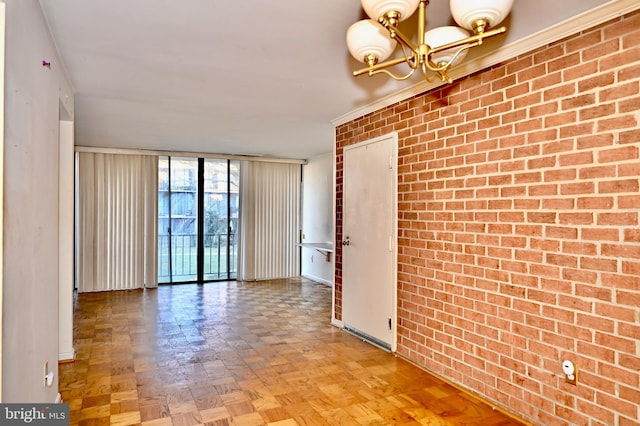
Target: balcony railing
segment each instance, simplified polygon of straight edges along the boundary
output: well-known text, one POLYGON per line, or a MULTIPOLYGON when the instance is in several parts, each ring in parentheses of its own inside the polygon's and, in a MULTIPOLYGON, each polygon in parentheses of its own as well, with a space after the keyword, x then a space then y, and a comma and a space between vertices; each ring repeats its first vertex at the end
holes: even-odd
MULTIPOLYGON (((164 234, 159 236, 158 245, 159 254, 158 259, 158 282, 163 283, 193 281, 197 280, 197 234, 164 234), (168 261, 171 252, 171 269, 168 261)), ((204 280, 218 280, 236 277, 237 267, 237 243, 236 234, 204 234, 204 280), (227 261, 227 247, 229 247, 229 257, 227 261)))

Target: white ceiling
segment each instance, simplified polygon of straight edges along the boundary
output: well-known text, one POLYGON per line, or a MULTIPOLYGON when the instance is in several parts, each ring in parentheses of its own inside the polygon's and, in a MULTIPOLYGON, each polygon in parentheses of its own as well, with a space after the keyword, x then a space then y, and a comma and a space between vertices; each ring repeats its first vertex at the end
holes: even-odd
MULTIPOLYGON (((307 158, 332 151, 333 131, 331 120, 421 81, 417 75, 402 84, 382 76, 353 78, 350 71, 360 66, 348 54, 344 40, 347 27, 362 16, 359 0, 180 0, 39 0, 76 92, 75 104, 76 144, 90 146, 273 156, 289 158, 307 158)), ((484 53, 481 49, 497 49, 608 1, 604 0, 515 0, 512 12, 506 23, 509 28, 507 34, 477 49, 476 55, 484 53)), ((448 1, 432 0, 427 9, 428 27, 449 24, 448 1)))

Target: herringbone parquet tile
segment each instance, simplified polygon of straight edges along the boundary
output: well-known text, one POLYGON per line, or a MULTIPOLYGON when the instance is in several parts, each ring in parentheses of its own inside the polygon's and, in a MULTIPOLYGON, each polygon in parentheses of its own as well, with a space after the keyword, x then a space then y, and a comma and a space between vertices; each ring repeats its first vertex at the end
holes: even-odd
POLYGON ((76 297, 74 327, 76 362, 60 365, 60 392, 71 409, 71 424, 88 425, 272 425, 470 425, 493 426, 519 425, 515 421, 394 355, 386 353, 330 325, 331 288, 303 279, 250 283, 225 282, 196 285, 163 286, 158 289, 81 294, 76 297))

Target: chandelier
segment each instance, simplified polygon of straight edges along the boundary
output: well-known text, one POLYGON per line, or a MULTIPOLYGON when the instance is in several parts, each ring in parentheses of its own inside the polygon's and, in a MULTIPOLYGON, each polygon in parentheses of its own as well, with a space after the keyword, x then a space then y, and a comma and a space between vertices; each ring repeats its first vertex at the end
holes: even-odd
POLYGON ((492 28, 502 22, 509 13, 513 4, 513 0, 450 0, 450 8, 453 18, 460 27, 454 26, 439 27, 425 32, 426 20, 426 10, 429 0, 361 0, 363 9, 371 19, 359 20, 348 29, 346 38, 348 49, 354 58, 364 63, 368 67, 353 71, 354 76, 384 73, 397 80, 406 80, 419 68, 428 82, 432 82, 437 75, 441 81, 451 83, 448 70, 463 60, 470 48, 481 45, 484 39, 506 32, 506 27, 492 28), (398 24, 413 15, 418 9, 418 43, 414 44, 412 40, 399 31, 398 24), (386 69, 406 62, 410 69, 406 75, 397 75, 386 69), (396 45, 400 45, 403 53, 402 57, 385 61, 393 52, 396 45))

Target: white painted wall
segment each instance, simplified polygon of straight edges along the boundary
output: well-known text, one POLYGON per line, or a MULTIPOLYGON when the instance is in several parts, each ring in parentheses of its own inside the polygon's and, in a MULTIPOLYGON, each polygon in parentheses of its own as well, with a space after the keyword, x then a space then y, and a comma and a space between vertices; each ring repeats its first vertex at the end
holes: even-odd
MULTIPOLYGON (((4 102, 0 102, 0 271, 2 271, 3 251, 2 238, 4 203, 4 102)), ((4 100, 4 88, 5 50, 5 14, 6 10, 4 0, 0 0, 0 99, 4 100)), ((0 273, 0 331, 3 330, 3 277, 0 273)), ((2 383, 2 340, 0 337, 0 384, 2 383)), ((0 402, 2 402, 2 386, 0 385, 0 402)))
MULTIPOLYGON (((303 189, 302 230, 303 236, 302 243, 322 243, 333 242, 334 237, 333 212, 333 156, 331 152, 308 160, 308 164, 303 166, 303 189)), ((327 262, 323 254, 311 248, 302 248, 301 270, 302 276, 333 286, 334 268, 334 257, 332 252, 330 262, 327 262)))
POLYGON ((62 63, 58 56, 37 0, 6 0, 5 106, 3 259, 2 392, 2 402, 54 402, 57 396, 58 379, 59 311, 58 305, 59 289, 59 142, 58 138, 61 103, 68 117, 73 117, 73 93, 62 63), (43 366, 46 360, 49 364, 49 369, 56 374, 53 387, 44 387, 43 366), (51 63, 51 69, 42 65, 43 60, 51 63))

